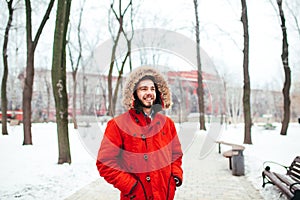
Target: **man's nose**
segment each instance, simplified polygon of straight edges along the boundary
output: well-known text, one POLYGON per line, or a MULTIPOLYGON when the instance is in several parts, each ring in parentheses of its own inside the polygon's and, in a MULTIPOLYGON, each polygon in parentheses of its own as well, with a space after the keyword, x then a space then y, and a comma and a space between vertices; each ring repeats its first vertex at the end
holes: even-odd
POLYGON ((147 95, 151 95, 156 91, 150 90, 152 89, 147 89, 146 92, 147 95))
POLYGON ((151 88, 150 88, 146 91, 149 93, 156 93, 154 92, 156 91, 151 88))

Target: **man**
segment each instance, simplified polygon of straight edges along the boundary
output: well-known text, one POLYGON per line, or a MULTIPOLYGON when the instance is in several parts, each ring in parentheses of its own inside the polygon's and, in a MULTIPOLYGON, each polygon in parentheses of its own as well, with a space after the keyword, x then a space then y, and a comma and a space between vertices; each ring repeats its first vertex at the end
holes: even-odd
POLYGON ((173 121, 169 118, 158 112, 164 109, 168 109, 171 105, 171 96, 168 85, 164 78, 158 71, 151 67, 139 67, 132 72, 127 79, 123 93, 123 103, 128 111, 108 122, 100 147, 96 164, 100 175, 109 183, 121 191, 120 198, 122 200, 131 199, 144 200, 173 200, 176 188, 182 184, 183 172, 181 167, 182 161, 182 155, 181 145, 173 121))

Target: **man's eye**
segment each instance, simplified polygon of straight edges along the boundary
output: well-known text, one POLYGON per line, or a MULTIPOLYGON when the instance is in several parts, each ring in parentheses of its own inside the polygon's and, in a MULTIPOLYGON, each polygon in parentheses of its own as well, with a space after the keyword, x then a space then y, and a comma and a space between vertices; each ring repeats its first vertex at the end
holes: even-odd
POLYGON ((149 90, 153 92, 154 90, 155 92, 155 87, 149 87, 151 88, 147 87, 140 87, 138 90, 145 92, 149 90))
POLYGON ((147 91, 147 88, 145 87, 141 87, 140 90, 143 91, 147 91))

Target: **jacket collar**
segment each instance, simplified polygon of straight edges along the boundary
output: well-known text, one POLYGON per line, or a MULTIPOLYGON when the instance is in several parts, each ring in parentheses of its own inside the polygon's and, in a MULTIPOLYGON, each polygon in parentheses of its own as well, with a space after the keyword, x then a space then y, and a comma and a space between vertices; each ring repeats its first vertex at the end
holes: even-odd
POLYGON ((151 114, 150 117, 146 115, 143 111, 136 110, 134 109, 130 109, 129 111, 130 115, 134 120, 135 122, 141 126, 149 125, 151 122, 151 114))

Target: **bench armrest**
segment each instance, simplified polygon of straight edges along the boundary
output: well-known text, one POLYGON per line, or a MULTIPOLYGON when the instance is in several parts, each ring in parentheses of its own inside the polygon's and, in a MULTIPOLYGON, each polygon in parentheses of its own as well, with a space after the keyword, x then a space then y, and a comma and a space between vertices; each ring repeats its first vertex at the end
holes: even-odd
POLYGON ((263 168, 268 171, 270 170, 270 166, 266 165, 268 166, 264 166, 267 164, 275 164, 282 167, 286 169, 286 172, 288 172, 289 167, 286 166, 276 162, 272 161, 265 161, 263 164, 263 168))
POLYGON ((296 191, 299 191, 300 192, 300 182, 297 182, 290 185, 290 190, 294 195, 296 191), (295 186, 298 185, 299 185, 299 186, 295 186))

